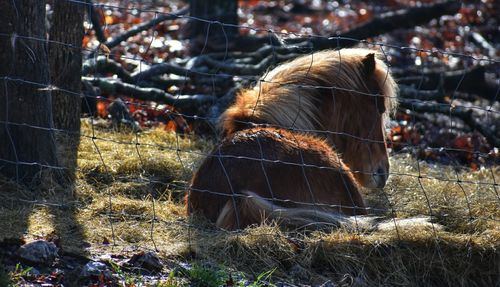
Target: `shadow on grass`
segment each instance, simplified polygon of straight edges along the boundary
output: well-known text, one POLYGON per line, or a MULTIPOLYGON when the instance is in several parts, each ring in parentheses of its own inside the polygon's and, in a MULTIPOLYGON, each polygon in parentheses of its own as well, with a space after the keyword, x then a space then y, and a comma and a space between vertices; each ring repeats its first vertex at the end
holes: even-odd
POLYGON ((79 139, 75 138, 57 138, 59 145, 58 155, 61 165, 68 168, 62 172, 42 171, 37 178, 33 178, 34 187, 27 187, 5 178, 0 178, 0 187, 2 191, 0 195, 0 240, 26 238, 27 240, 39 238, 53 239, 59 247, 63 247, 63 253, 72 253, 85 256, 85 237, 82 224, 76 219, 80 201, 75 190, 75 169, 77 162, 77 155, 79 139))

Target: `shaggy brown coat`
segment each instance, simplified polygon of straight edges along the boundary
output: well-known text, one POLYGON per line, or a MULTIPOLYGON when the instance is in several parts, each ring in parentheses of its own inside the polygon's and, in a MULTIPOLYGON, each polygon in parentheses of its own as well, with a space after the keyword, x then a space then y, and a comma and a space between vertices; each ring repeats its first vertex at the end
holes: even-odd
POLYGON ((309 135, 292 132, 283 129, 267 128, 254 128, 236 132, 224 139, 220 145, 204 161, 194 176, 186 200, 189 211, 201 214, 222 228, 232 230, 263 222, 267 217, 276 218, 270 213, 279 212, 280 207, 340 214, 353 215, 366 214, 364 203, 354 178, 349 170, 325 141, 309 135), (257 197, 271 203, 267 207, 260 204, 257 197))

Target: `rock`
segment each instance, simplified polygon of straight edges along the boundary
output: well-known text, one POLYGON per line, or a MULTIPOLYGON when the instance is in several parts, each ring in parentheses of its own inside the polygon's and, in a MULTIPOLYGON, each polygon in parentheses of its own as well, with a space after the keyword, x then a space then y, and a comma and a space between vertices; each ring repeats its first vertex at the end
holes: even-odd
POLYGON ((310 275, 308 271, 304 268, 298 264, 294 264, 288 271, 288 273, 294 278, 296 278, 300 280, 307 281, 310 279, 310 275))
POLYGON ((58 249, 54 243, 43 240, 38 240, 25 244, 18 249, 17 253, 19 257, 23 260, 33 264, 46 265, 51 265, 57 256, 58 254, 58 249))
POLYGON ((80 274, 80 277, 85 278, 91 278, 98 277, 102 274, 103 275, 105 279, 111 279, 112 277, 112 273, 109 269, 107 265, 101 262, 95 261, 89 261, 83 268, 80 274))
POLYGON ((144 268, 150 271, 159 271, 163 269, 163 265, 159 258, 158 257, 154 252, 141 252, 137 254, 136 254, 130 259, 128 263, 136 267, 139 267, 144 268))
POLYGON ((33 267, 27 272, 27 274, 25 275, 29 276, 33 276, 35 277, 41 275, 41 272, 37 269, 33 267))

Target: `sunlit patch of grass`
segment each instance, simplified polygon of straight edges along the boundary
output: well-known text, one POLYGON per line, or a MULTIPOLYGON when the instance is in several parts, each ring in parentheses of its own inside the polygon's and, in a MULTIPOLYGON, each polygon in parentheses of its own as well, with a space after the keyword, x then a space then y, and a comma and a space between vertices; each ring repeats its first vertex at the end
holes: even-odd
POLYGON ((407 163, 416 161, 408 157, 392 159, 392 171, 394 175, 390 177, 388 185, 384 190, 391 205, 398 217, 408 217, 420 215, 427 215, 432 216, 450 232, 473 234, 491 229, 499 228, 500 208, 499 188, 494 185, 494 176, 500 177, 500 167, 488 167, 474 172, 466 171, 456 171, 453 167, 445 166, 434 166, 424 163, 420 163, 418 168, 407 163), (419 178, 419 169, 421 177, 419 178))

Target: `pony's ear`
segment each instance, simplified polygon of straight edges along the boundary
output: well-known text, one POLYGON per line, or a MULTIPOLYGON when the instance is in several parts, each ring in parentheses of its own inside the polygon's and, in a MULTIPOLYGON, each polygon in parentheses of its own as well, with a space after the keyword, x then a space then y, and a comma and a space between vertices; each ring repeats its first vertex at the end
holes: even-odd
MULTIPOLYGON (((376 68, 376 63, 375 54, 373 53, 368 53, 362 60, 363 70, 364 74, 366 77, 371 79, 371 77, 374 73, 376 68)), ((379 95, 375 97, 375 102, 377 109, 379 112, 381 114, 385 112, 385 100, 383 95, 379 95)), ((378 85, 378 83, 374 82, 374 85, 378 85)))
POLYGON ((375 70, 376 61, 375 60, 375 54, 373 53, 368 53, 362 60, 362 61, 364 72, 366 76, 369 76, 373 74, 375 70))

